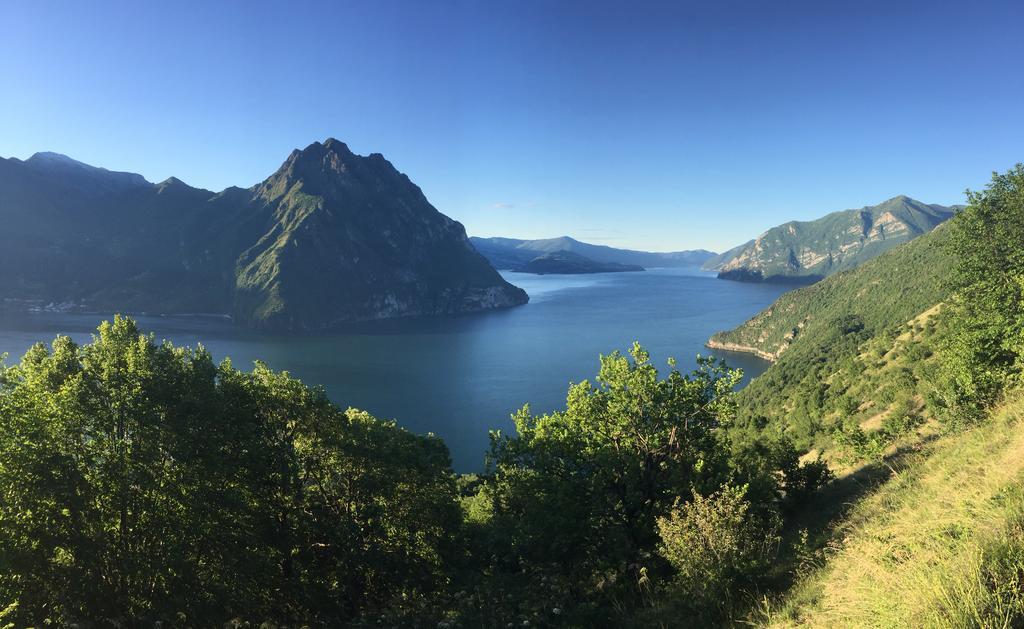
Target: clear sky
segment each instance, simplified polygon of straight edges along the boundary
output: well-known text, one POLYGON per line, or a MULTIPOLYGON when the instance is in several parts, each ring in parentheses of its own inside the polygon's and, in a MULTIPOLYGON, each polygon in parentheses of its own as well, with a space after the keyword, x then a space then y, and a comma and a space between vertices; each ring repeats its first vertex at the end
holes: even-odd
POLYGON ((1024 160, 1024 3, 859 1, 666 3, 533 0, 367 2, 39 2, 0 2, 0 156, 25 158, 40 150, 54 150, 95 165, 138 172, 155 182, 174 175, 193 185, 213 189, 254 184, 273 172, 293 149, 333 135, 359 153, 381 152, 419 184, 436 207, 465 224, 470 234, 534 238, 569 234, 588 241, 646 249, 728 248, 786 220, 814 218, 826 212, 877 203, 900 193, 943 205, 961 202, 963 189, 981 187, 992 173, 1024 160))

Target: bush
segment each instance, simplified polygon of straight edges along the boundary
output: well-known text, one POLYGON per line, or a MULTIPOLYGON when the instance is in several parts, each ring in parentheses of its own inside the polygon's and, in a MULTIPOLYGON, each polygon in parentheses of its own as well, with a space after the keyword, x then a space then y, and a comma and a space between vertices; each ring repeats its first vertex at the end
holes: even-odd
POLYGON ((676 570, 676 583, 685 595, 696 603, 714 607, 729 603, 739 584, 761 574, 779 548, 778 519, 774 517, 759 519, 750 514, 750 503, 745 499, 746 487, 726 487, 707 498, 695 493, 692 500, 657 521, 661 541, 659 552, 676 570))

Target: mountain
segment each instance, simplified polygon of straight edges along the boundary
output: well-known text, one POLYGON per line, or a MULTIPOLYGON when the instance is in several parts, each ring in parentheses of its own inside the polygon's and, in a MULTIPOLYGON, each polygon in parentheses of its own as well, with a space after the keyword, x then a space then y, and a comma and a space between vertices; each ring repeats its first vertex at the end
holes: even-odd
POLYGON ((898 245, 930 231, 954 215, 958 208, 925 204, 905 196, 898 196, 877 205, 831 213, 819 219, 807 222, 793 221, 774 227, 757 238, 706 261, 703 268, 718 271, 720 278, 744 281, 772 281, 813 282, 839 271, 852 268, 898 245))
POLYGON ((539 274, 580 274, 645 271, 642 266, 613 263, 602 263, 570 251, 557 251, 543 254, 516 268, 513 270, 520 272, 539 274))
POLYGON ((785 293, 770 306, 733 330, 714 334, 708 343, 708 347, 753 353, 769 360, 776 360, 796 345, 815 345, 821 337, 830 334, 836 320, 852 316, 872 329, 900 323, 944 298, 946 272, 951 262, 944 246, 947 230, 939 228, 923 237, 898 247, 856 268, 833 275, 820 282, 785 293))
POLYGON ((83 193, 95 195, 120 189, 152 186, 141 174, 113 171, 89 165, 58 153, 50 152, 39 152, 30 157, 25 163, 33 171, 61 177, 65 185, 80 185, 83 193))
POLYGON ((692 250, 663 253, 618 249, 602 245, 584 243, 567 236, 557 238, 533 240, 525 240, 496 237, 471 237, 470 240, 479 252, 483 255, 498 269, 515 269, 526 264, 539 255, 565 251, 580 255, 597 263, 631 265, 649 268, 656 267, 682 267, 699 266, 716 254, 705 250, 692 250))
POLYGON ((348 321, 393 317, 461 313, 526 303, 526 293, 506 282, 471 245, 461 224, 436 211, 419 188, 381 155, 357 156, 341 141, 330 139, 293 152, 274 175, 250 189, 229 188, 219 193, 193 188, 175 178, 153 185, 137 174, 110 172, 52 153, 38 153, 28 160, 0 159, 0 217, 5 227, 0 236, 1 287, 7 307, 37 306, 57 301, 81 309, 176 313, 228 313, 245 326, 286 330, 323 329, 348 321))
POLYGON ((754 353, 773 361, 772 366, 741 390, 737 397, 741 416, 763 419, 788 435, 801 449, 827 449, 833 446, 832 435, 847 421, 869 422, 890 417, 895 422, 907 415, 926 416, 922 403, 934 397, 936 348, 935 327, 939 305, 949 298, 948 272, 955 262, 948 248, 951 229, 941 226, 926 235, 899 246, 854 269, 838 273, 818 283, 789 292, 736 329, 713 335, 709 347, 754 353))

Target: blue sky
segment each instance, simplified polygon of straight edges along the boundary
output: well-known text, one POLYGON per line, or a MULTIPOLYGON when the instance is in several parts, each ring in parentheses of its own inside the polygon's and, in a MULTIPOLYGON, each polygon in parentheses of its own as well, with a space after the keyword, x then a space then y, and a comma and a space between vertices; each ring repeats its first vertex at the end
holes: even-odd
POLYGON ((173 175, 199 187, 250 186, 273 172, 293 149, 333 135, 359 153, 381 152, 420 185, 435 207, 464 223, 471 234, 535 238, 568 234, 594 242, 645 249, 729 248, 785 220, 814 218, 829 211, 872 204, 901 193, 943 205, 961 202, 963 189, 981 187, 992 173, 1024 159, 1024 2, 727 2, 381 1, 357 3, 331 2, 5 2, 0 7, 0 156, 22 158, 49 149, 107 168, 139 172, 155 182, 173 175))

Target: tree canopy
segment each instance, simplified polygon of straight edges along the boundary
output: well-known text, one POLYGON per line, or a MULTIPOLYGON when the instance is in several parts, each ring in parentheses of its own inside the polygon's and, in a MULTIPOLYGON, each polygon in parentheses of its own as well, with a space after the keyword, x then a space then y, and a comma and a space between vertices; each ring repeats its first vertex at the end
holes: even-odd
POLYGON ((460 524, 447 449, 438 439, 416 436, 361 412, 334 407, 321 392, 258 363, 250 373, 237 370, 227 361, 217 366, 205 350, 176 348, 141 334, 130 319, 102 324, 92 343, 80 347, 66 337, 33 347, 18 365, 3 369, 0 386, 0 608, 16 603, 11 614, 17 625, 70 623, 208 625, 233 619, 326 625, 347 623, 369 614, 411 614, 445 583, 450 534, 460 524))
POLYGON ((947 316, 953 331, 946 346, 947 404, 951 411, 950 416, 977 416, 979 408, 993 402, 1002 390, 1018 382, 1024 366, 1024 246, 1024 163, 1003 174, 993 173, 993 179, 982 192, 967 192, 969 205, 953 222, 950 246, 956 260, 951 280, 955 293, 947 316))
POLYGON ((249 372, 215 361, 204 348, 180 348, 141 333, 131 319, 120 317, 102 324, 91 342, 79 346, 66 337, 32 347, 17 364, 0 369, 0 625, 150 626, 271 625, 277 626, 408 625, 606 624, 621 621, 625 611, 650 606, 654 597, 678 595, 694 609, 718 609, 690 577, 709 556, 680 548, 700 521, 722 522, 723 531, 700 530, 710 548, 726 548, 733 558, 717 578, 720 586, 738 579, 756 580, 773 548, 769 542, 785 502, 828 479, 800 464, 790 443, 756 434, 738 439, 721 429, 734 421, 733 391, 741 374, 705 357, 689 375, 671 367, 663 378, 642 347, 603 357, 596 380, 570 385, 564 410, 535 416, 525 407, 515 415, 515 435, 494 433, 486 470, 482 475, 456 477, 443 441, 414 434, 359 410, 339 408, 320 391, 257 362, 249 372), (761 539, 736 543, 736 535, 761 539))

